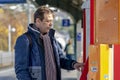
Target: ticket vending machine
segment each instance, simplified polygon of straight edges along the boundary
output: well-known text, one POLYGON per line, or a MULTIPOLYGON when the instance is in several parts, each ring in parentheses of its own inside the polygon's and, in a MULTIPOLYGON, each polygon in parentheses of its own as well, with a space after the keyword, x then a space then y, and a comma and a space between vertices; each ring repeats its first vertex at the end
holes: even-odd
MULTIPOLYGON (((85 48, 88 47, 89 45, 88 56, 89 57, 88 64, 88 70, 87 79, 84 78, 84 80, 120 80, 120 65, 119 63, 120 59, 119 54, 120 56, 120 16, 120 0, 87 0, 85 1, 90 1, 90 16, 86 16, 85 17, 86 20, 89 17, 90 17, 90 25, 87 25, 85 20, 84 22, 85 24, 85 27, 83 28, 84 33, 85 33, 89 32, 87 30, 89 29, 90 34, 89 41, 90 39, 90 44, 88 45, 86 45, 86 41, 83 45, 85 45, 85 47, 84 49, 87 49, 84 51, 87 51, 88 48, 85 48)), ((85 35, 87 34, 83 34, 85 40, 89 39, 87 38, 89 37, 85 35)), ((84 12, 84 14, 87 14, 87 12, 84 12)), ((83 73, 85 72, 84 70, 83 73)), ((85 76, 87 75, 82 75, 85 76)), ((80 80, 82 80, 81 78, 80 80)))

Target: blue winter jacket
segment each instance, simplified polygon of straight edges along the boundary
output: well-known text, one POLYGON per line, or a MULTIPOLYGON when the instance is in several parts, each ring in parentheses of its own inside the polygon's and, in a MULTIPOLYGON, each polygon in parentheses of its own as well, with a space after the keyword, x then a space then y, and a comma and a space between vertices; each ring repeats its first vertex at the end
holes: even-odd
MULTIPOLYGON (((45 69, 45 62, 44 49, 42 41, 40 38, 40 32, 36 30, 32 27, 33 25, 34 24, 30 24, 28 27, 28 29, 27 33, 29 33, 31 37, 32 41, 32 46, 30 46, 30 42, 27 36, 24 34, 18 37, 15 45, 15 69, 16 75, 18 79, 19 80, 46 80, 45 69)), ((54 37, 55 30, 51 29, 49 32, 49 34, 53 48, 54 53, 55 57, 56 66, 57 72, 57 80, 61 80, 61 68, 69 70, 73 70, 74 69, 73 67, 74 63, 75 63, 77 62, 73 60, 69 60, 64 56, 62 51, 54 37)))

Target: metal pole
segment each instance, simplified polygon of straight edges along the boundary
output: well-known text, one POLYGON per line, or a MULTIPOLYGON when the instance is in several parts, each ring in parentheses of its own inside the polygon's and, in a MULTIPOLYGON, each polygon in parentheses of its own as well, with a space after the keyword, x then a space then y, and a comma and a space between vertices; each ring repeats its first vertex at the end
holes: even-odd
POLYGON ((30 2, 31 1, 27 0, 27 9, 28 21, 28 25, 31 21, 31 15, 30 6, 30 2))
POLYGON ((11 25, 9 23, 8 28, 8 51, 11 52, 11 25))
POLYGON ((76 41, 76 34, 77 32, 76 27, 76 23, 75 21, 74 28, 74 47, 75 59, 77 59, 77 53, 76 48, 77 50, 76 41))

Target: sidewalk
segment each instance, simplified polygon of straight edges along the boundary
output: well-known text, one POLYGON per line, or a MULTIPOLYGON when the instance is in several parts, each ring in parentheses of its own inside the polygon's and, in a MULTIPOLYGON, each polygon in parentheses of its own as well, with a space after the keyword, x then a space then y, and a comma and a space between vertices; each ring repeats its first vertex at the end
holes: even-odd
MULTIPOLYGON (((12 67, 8 67, 0 69, 0 80, 17 80, 15 77, 15 75, 14 68, 12 67)), ((62 80, 77 80, 77 71, 75 70, 71 71, 63 70, 62 68, 61 72, 62 71, 61 75, 62 73, 62 80)))
POLYGON ((13 67, 6 67, 1 69, 0 70, 0 80, 17 80, 15 76, 15 75, 13 67))
POLYGON ((62 80, 77 80, 77 71, 75 70, 71 71, 63 70, 62 68, 61 72, 62 70, 62 80))

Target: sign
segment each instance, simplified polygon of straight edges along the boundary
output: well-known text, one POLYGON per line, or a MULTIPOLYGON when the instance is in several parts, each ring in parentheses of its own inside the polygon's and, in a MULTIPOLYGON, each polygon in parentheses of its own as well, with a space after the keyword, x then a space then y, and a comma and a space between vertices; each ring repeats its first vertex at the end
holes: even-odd
POLYGON ((81 41, 81 33, 77 33, 77 37, 76 35, 77 38, 77 41, 81 41))
POLYGON ((2 4, 9 3, 7 4, 14 3, 26 3, 26 0, 0 0, 0 4, 2 4))
POLYGON ((62 26, 66 27, 65 26, 67 27, 70 26, 70 20, 68 19, 63 19, 62 22, 62 26))

